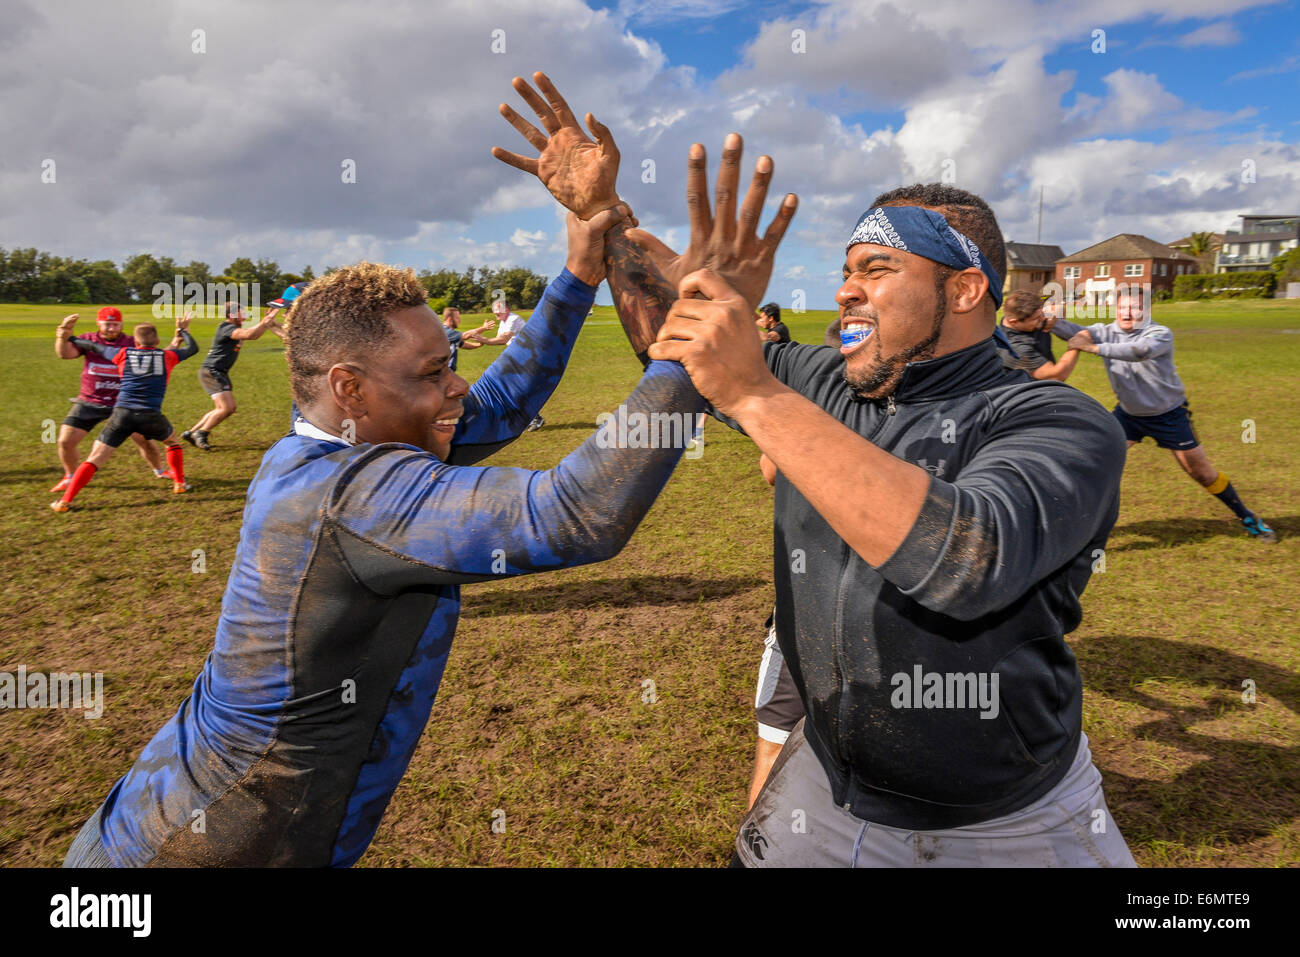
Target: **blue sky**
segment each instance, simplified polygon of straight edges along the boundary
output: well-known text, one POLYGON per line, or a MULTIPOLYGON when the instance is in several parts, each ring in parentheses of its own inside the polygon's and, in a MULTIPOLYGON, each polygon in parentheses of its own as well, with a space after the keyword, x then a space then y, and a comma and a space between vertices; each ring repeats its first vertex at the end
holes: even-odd
POLYGON ((0 161, 0 244, 120 261, 140 250, 204 261, 219 269, 238 256, 269 256, 289 268, 337 264, 367 257, 427 268, 521 264, 552 276, 563 262, 563 223, 541 185, 489 158, 489 146, 525 147, 494 111, 514 76, 545 68, 580 112, 590 108, 612 128, 624 155, 621 188, 647 227, 675 246, 685 241, 682 167, 689 143, 703 141, 713 161, 728 129, 746 136, 746 164, 765 151, 777 161, 771 207, 786 189, 801 195, 801 209, 779 255, 769 296, 785 302, 801 288, 811 308, 830 307, 847 231, 874 194, 897 185, 947 176, 991 202, 1009 239, 1033 241, 1039 188, 1046 196, 1043 239, 1072 251, 1123 231, 1168 241, 1194 230, 1231 228, 1240 212, 1300 212, 1300 6, 1251 0, 1094 0, 1082 3, 1017 0, 932 0, 921 7, 874 0, 737 4, 727 0, 552 1, 543 8, 500 0, 390 1, 362 9, 344 2, 157 0, 110 11, 88 0, 48 7, 16 0, 0 60, 0 104, 10 126, 0 161), (44 184, 34 172, 47 157, 59 161, 58 184, 44 184), (339 164, 350 157, 359 164, 356 184, 340 184, 339 164), (793 29, 805 31, 806 53, 791 50, 793 29), (1106 51, 1094 53, 1092 31, 1105 30, 1106 51), (656 163, 654 183, 640 181, 644 161, 656 163), (497 30, 507 41, 504 52, 487 49, 497 30), (206 50, 193 50, 194 31, 206 31, 206 50))

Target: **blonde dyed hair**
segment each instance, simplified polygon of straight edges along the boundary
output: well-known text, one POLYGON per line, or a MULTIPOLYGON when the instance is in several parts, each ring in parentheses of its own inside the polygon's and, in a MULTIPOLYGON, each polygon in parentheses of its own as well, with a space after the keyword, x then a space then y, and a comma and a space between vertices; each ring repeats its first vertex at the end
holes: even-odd
POLYGON ((379 348, 393 333, 387 317, 404 309, 425 304, 426 292, 413 270, 363 261, 352 266, 344 267, 315 280, 294 302, 286 319, 286 348, 294 397, 300 405, 313 401, 318 394, 319 380, 333 365, 341 361, 354 361, 379 348))

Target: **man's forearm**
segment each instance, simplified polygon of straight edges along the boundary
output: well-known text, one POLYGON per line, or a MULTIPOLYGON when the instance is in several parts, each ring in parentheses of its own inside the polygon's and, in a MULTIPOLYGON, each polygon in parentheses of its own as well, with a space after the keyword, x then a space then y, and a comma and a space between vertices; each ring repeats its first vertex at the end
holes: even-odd
POLYGON ((655 339, 677 297, 676 289, 667 281, 641 248, 627 237, 625 226, 616 226, 608 235, 605 248, 606 276, 620 321, 637 357, 645 364, 648 360, 646 352, 655 339))
POLYGON ((1035 379, 1051 379, 1062 382, 1066 381, 1076 366, 1080 350, 1076 349, 1068 349, 1060 359, 1054 363, 1046 363, 1034 370, 1031 374, 1035 379))
POLYGON ((749 399, 736 416, 737 421, 781 472, 853 550, 872 566, 885 562, 906 538, 922 509, 930 484, 929 473, 878 448, 793 390, 778 383, 749 399))

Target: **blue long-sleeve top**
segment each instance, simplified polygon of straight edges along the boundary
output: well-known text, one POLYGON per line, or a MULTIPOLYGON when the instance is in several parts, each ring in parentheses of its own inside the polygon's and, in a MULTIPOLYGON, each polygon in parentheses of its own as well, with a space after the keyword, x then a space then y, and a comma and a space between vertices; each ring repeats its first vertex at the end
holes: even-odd
MULTIPOLYGON (((550 471, 466 466, 520 433, 557 385, 596 290, 566 273, 552 283, 524 329, 470 390, 448 462, 402 444, 352 445, 326 435, 291 434, 270 448, 248 492, 239 545, 224 597, 213 648, 189 695, 105 801, 99 835, 115 865, 351 865, 367 848, 428 720, 459 620, 461 584, 580 565, 614 556, 628 540, 681 457, 681 448, 612 448, 608 432, 594 434, 550 471)), ((626 403, 627 413, 694 413, 704 406, 681 365, 655 361, 626 403)))

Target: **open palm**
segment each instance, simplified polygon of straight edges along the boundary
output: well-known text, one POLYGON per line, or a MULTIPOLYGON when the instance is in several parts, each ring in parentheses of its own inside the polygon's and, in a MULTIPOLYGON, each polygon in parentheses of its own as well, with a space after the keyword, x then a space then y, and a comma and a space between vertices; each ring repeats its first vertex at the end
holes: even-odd
POLYGON ((546 136, 506 104, 501 104, 499 111, 540 153, 536 160, 494 146, 491 154, 500 161, 536 176, 561 204, 585 220, 619 202, 616 185, 620 154, 609 131, 588 112, 584 121, 596 140, 590 139, 582 130, 567 103, 544 73, 536 72, 533 78, 546 101, 521 77, 513 79, 513 87, 532 108, 546 131, 546 136))
POLYGON ((718 176, 715 209, 709 207, 705 149, 701 144, 692 145, 688 160, 687 201, 691 235, 686 250, 680 255, 644 229, 628 229, 626 237, 637 245, 675 290, 682 278, 705 267, 719 274, 755 309, 765 293, 774 263, 776 252, 797 207, 797 196, 788 193, 762 238, 757 231, 773 170, 772 158, 762 155, 756 163, 754 175, 737 220, 736 207, 743 141, 735 132, 726 137, 718 176))

